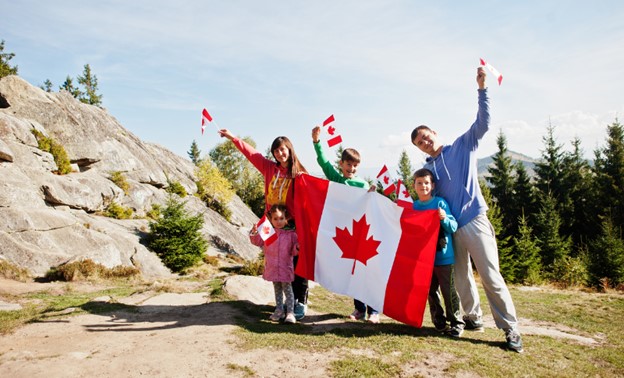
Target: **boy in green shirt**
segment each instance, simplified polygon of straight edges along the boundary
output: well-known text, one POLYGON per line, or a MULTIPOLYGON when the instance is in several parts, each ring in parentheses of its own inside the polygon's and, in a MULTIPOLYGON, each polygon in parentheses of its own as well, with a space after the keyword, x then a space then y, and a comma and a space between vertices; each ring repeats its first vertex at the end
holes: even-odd
MULTIPOLYGON (((326 157, 319 139, 321 131, 321 127, 317 126, 312 129, 312 138, 317 157, 317 161, 328 180, 352 186, 370 190, 371 188, 368 182, 355 175, 360 161, 360 155, 355 149, 349 148, 343 150, 339 165, 341 172, 338 172, 332 163, 326 157)), ((354 298, 355 311, 348 317, 353 320, 361 320, 365 319, 368 312, 368 322, 376 324, 380 322, 379 313, 371 307, 354 298)), ((376 189, 372 186, 372 190, 376 189)))

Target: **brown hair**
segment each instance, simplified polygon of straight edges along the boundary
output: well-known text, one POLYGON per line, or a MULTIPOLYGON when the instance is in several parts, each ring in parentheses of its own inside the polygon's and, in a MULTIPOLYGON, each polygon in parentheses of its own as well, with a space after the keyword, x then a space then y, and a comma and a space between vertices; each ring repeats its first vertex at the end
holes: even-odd
POLYGON ((271 219, 273 214, 277 211, 280 211, 285 215, 286 219, 290 219, 290 215, 286 206, 287 205, 281 204, 273 204, 266 213, 267 217, 267 218, 271 219))
POLYGON ((300 162, 296 154, 293 146, 290 140, 285 136, 278 136, 273 142, 271 146, 271 154, 275 159, 274 151, 283 145, 289 150, 288 167, 289 172, 292 178, 296 177, 302 173, 308 173, 307 171, 300 162))
POLYGON ((343 150, 341 157, 341 161, 350 162, 360 163, 360 155, 358 151, 352 148, 348 148, 343 150))
POLYGON ((414 145, 414 141, 418 135, 419 131, 424 130, 432 131, 428 126, 424 125, 419 125, 421 126, 418 126, 412 131, 411 136, 411 140, 414 145))
POLYGON ((413 179, 415 182, 416 178, 425 177, 429 176, 431 180, 431 182, 435 182, 435 179, 433 174, 429 169, 425 168, 420 168, 422 169, 418 169, 414 174, 413 179))

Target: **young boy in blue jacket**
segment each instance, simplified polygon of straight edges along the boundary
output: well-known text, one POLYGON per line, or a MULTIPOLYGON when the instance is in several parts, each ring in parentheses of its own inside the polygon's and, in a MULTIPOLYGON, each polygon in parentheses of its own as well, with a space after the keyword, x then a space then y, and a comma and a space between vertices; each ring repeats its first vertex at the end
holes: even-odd
POLYGON ((452 235, 457 229, 457 222, 451 213, 447 202, 441 197, 433 196, 435 185, 432 172, 424 167, 416 171, 414 175, 414 188, 419 198, 413 203, 413 209, 418 211, 427 210, 437 210, 440 218, 440 228, 432 278, 428 298, 431 317, 436 331, 444 332, 453 337, 458 337, 462 335, 465 324, 462 319, 459 299, 454 282, 454 255, 452 235), (444 308, 441 303, 438 289, 440 290, 444 299, 444 308))

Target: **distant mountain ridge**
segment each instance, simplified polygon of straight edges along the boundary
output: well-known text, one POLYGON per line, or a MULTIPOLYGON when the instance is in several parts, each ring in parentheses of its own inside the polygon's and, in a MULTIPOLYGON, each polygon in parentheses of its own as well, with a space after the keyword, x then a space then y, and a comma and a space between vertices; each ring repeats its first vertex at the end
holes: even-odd
MULTIPOLYGON (((529 177, 533 177, 535 174, 535 166, 539 159, 535 159, 521 153, 516 152, 512 151, 508 151, 508 156, 510 156, 512 160, 512 165, 519 162, 523 164, 526 170, 529 177)), ((488 167, 493 166, 494 162, 494 154, 484 158, 477 160, 478 170, 478 176, 481 178, 489 177, 488 167)))

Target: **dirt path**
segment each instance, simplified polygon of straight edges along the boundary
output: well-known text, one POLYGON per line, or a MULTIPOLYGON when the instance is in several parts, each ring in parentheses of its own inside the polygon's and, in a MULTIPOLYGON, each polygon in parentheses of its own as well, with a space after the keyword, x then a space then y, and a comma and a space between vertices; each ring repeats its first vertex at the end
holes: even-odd
MULTIPOLYGON (((199 377, 246 376, 243 367, 249 367, 257 376, 268 377, 300 376, 304 377, 326 377, 328 364, 335 358, 335 354, 308 353, 302 354, 291 351, 267 349, 241 350, 236 345, 236 317, 245 316, 237 307, 225 302, 209 302, 207 293, 185 293, 181 294, 146 292, 120 300, 129 307, 103 315, 88 314, 53 318, 24 326, 13 333, 0 337, 0 377, 175 377, 199 377)), ((581 343, 596 343, 596 340, 577 337, 571 331, 524 321, 523 333, 572 338, 581 343)), ((423 362, 421 366, 414 366, 411 373, 423 376, 436 376, 443 371, 438 369, 443 360, 423 362)), ((29 288, 18 283, 2 283, 2 291, 26 292, 29 288)), ((347 327, 351 325, 341 320, 332 319, 315 323, 314 326, 347 327)), ((491 318, 486 320, 486 326, 494 327, 491 318)), ((46 290, 61 289, 51 284, 46 290)), ((83 290, 90 290, 88 284, 83 290)))

